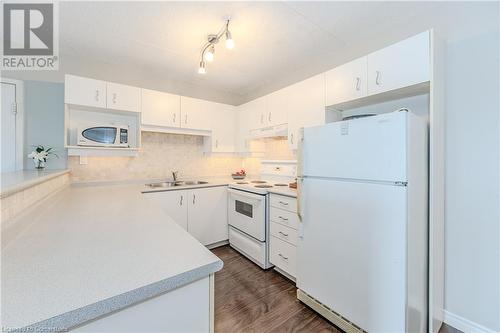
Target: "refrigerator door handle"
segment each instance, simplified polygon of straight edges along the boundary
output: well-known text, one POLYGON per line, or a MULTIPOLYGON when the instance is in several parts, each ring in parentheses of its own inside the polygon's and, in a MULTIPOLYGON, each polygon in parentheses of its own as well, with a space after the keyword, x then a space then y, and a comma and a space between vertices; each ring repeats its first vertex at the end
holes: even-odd
POLYGON ((297 182, 297 206, 296 204, 297 209, 297 213, 299 224, 299 231, 298 235, 301 239, 302 237, 302 228, 303 224, 302 207, 302 203, 301 188, 303 183, 303 179, 302 177, 298 177, 297 182))
POLYGON ((304 176, 303 175, 303 163, 302 152, 303 148, 304 132, 304 127, 300 128, 298 132, 297 149, 297 166, 296 173, 298 177, 304 176))

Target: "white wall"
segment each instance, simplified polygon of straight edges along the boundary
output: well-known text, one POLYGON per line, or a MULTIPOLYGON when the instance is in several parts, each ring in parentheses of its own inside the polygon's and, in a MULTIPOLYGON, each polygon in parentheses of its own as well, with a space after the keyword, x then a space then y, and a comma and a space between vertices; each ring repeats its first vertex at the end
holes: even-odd
POLYGON ((448 43, 447 50, 447 78, 446 163, 445 284, 445 309, 452 314, 494 331, 500 331, 500 253, 499 173, 499 47, 500 36, 498 29, 482 33, 473 37, 448 43))

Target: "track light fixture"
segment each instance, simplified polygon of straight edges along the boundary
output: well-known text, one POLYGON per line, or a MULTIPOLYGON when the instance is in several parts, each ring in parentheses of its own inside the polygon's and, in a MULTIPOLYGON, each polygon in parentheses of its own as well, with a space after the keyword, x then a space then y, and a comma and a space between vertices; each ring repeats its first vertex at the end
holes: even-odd
POLYGON ((199 74, 206 74, 206 70, 205 63, 204 61, 200 61, 200 63, 198 71, 199 74))
POLYGON ((225 44, 227 49, 233 49, 235 44, 230 31, 229 32, 229 27, 230 19, 228 18, 222 28, 218 34, 211 34, 207 36, 207 41, 202 48, 201 55, 198 72, 200 74, 206 74, 206 62, 213 62, 215 55, 215 46, 224 35, 226 39, 225 44))

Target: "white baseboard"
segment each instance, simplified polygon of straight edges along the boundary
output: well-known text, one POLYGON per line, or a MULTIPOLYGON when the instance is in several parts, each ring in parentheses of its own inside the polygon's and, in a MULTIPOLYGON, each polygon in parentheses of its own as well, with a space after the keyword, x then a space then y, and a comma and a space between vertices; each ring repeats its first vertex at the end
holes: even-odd
POLYGON ((453 327, 465 333, 500 333, 493 330, 464 318, 450 312, 444 309, 444 322, 448 325, 453 327))

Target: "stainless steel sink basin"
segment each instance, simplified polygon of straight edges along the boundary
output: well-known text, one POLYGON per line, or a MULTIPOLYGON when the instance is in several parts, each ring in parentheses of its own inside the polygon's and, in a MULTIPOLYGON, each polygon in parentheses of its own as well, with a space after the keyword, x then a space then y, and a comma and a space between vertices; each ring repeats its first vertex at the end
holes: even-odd
POLYGON ((204 181, 177 181, 173 182, 164 182, 150 183, 145 185, 151 188, 164 188, 173 187, 188 186, 199 185, 208 184, 208 182, 204 181))
POLYGON ((199 185, 208 184, 208 182, 204 181, 184 181, 183 184, 186 185, 199 185))
POLYGON ((145 185, 152 188, 162 188, 169 187, 180 186, 180 184, 179 183, 171 182, 159 182, 155 183, 150 183, 145 185))

